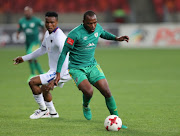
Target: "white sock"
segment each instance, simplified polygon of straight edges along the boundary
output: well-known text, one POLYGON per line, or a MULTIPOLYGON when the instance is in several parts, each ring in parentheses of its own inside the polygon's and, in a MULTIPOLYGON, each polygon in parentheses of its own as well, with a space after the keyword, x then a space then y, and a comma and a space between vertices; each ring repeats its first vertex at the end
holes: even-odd
POLYGON ((41 110, 46 110, 46 107, 43 96, 42 97, 42 93, 38 95, 35 95, 33 94, 35 100, 38 104, 41 110))
POLYGON ((52 101, 48 102, 45 101, 45 103, 47 107, 49 110, 50 114, 54 114, 57 113, 53 103, 52 101))

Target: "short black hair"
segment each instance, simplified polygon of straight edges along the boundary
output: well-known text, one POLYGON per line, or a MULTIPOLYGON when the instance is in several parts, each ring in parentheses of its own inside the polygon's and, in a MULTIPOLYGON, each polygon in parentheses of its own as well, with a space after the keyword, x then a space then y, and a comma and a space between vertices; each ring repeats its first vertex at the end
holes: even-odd
POLYGON ((89 10, 90 11, 87 11, 84 13, 83 20, 87 19, 86 18, 86 16, 90 16, 91 17, 95 15, 96 15, 93 11, 89 10))
POLYGON ((45 15, 45 17, 55 17, 58 21, 58 14, 56 12, 48 11, 45 15))

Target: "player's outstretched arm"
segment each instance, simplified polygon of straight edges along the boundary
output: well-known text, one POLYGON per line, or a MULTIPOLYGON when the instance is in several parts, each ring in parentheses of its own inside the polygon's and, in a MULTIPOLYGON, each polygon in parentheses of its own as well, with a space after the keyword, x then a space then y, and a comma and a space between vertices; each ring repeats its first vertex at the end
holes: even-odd
POLYGON ((128 42, 129 41, 129 37, 127 36, 122 36, 120 37, 116 37, 115 40, 118 41, 124 41, 128 42))
POLYGON ((13 60, 15 65, 19 64, 20 63, 24 62, 25 61, 21 58, 23 57, 18 57, 14 59, 13 60))

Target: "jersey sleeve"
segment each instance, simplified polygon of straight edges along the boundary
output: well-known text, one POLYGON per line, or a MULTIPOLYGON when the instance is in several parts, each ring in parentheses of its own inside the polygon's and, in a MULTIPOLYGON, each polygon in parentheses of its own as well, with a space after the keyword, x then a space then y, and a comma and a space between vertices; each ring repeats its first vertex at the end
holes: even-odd
POLYGON ((60 73, 64 62, 67 54, 70 50, 70 48, 66 46, 64 46, 60 56, 59 57, 58 61, 57 68, 56 72, 60 73))
POLYGON ((115 40, 116 36, 111 33, 108 32, 102 29, 102 33, 101 33, 100 37, 107 40, 115 40))
POLYGON ((33 52, 24 56, 22 56, 22 59, 25 61, 30 60, 34 58, 36 58, 46 53, 46 48, 42 46, 33 52))
POLYGON ((58 47, 60 52, 61 53, 64 46, 65 40, 66 40, 66 36, 61 29, 58 31, 58 34, 55 38, 55 43, 58 47))
POLYGON ((48 31, 46 31, 45 35, 44 33, 44 38, 41 44, 41 46, 44 46, 42 47, 46 48, 46 44, 45 40, 48 36, 48 31))
POLYGON ((74 46, 77 40, 78 35, 76 34, 78 33, 76 33, 72 31, 72 32, 69 33, 67 37, 64 45, 71 49, 73 49, 74 46))

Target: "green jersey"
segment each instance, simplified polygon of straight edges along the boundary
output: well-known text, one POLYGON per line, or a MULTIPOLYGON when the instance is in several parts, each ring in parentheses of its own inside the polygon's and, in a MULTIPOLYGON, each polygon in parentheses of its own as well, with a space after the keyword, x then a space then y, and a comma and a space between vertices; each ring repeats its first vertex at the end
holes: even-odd
POLYGON ((82 24, 75 28, 69 33, 65 42, 63 50, 58 61, 57 70, 57 72, 60 72, 63 63, 67 52, 70 52, 69 57, 69 69, 74 68, 81 68, 94 65, 97 64, 97 63, 94 57, 96 46, 97 48, 97 45, 99 37, 109 40, 115 40, 115 38, 116 36, 106 31, 97 23, 96 27, 94 32, 89 33, 84 27, 83 24, 82 24))
POLYGON ((42 28, 44 27, 44 22, 40 20, 41 19, 34 17, 29 18, 31 19, 27 19, 24 17, 20 19, 19 22, 19 27, 18 32, 24 31, 23 32, 25 33, 26 37, 26 43, 30 43, 34 41, 39 41, 39 27, 43 27, 42 28))

